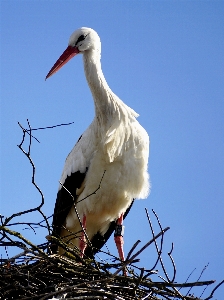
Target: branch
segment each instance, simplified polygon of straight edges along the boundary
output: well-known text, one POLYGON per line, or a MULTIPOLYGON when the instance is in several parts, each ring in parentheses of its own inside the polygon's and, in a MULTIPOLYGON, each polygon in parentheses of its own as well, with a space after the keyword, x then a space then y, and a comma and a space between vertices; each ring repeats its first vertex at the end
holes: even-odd
POLYGON ((47 257, 47 254, 38 247, 30 242, 30 241, 25 238, 18 232, 11 230, 4 226, 0 226, 0 230, 6 232, 11 235, 12 235, 18 238, 34 249, 40 254, 47 257))
POLYGON ((222 280, 212 291, 209 297, 208 297, 204 300, 208 300, 212 298, 213 298, 214 293, 224 282, 224 280, 222 280))
POLYGON ((32 142, 32 133, 31 135, 32 130, 29 121, 27 120, 29 128, 29 140, 28 151, 26 152, 23 148, 22 146, 25 140, 25 137, 27 132, 26 128, 25 130, 19 122, 19 124, 23 131, 23 135, 21 143, 18 145, 19 149, 23 152, 28 159, 32 167, 32 183, 35 187, 41 196, 41 202, 37 207, 23 211, 13 214, 9 217, 5 219, 4 225, 6 225, 15 217, 21 216, 21 215, 37 211, 41 214, 44 219, 46 223, 47 228, 50 235, 50 226, 46 217, 42 211, 41 209, 44 204, 44 196, 42 192, 38 186, 35 181, 35 170, 36 172, 35 166, 30 155, 32 142))

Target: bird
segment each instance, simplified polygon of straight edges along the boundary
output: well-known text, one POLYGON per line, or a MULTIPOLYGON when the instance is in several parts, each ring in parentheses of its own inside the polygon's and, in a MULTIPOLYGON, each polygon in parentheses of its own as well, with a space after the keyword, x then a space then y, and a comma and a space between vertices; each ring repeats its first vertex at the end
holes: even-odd
MULTIPOLYGON (((54 74, 72 58, 78 54, 82 54, 85 74, 94 102, 95 116, 92 122, 86 130, 80 137, 66 159, 57 194, 52 223, 52 236, 59 237, 68 248, 78 251, 81 258, 92 257, 102 248, 113 232, 120 260, 125 261, 124 250, 123 221, 132 207, 134 200, 147 198, 150 190, 150 183, 148 169, 149 145, 149 135, 137 120, 138 114, 121 100, 110 88, 103 74, 101 66, 101 43, 100 38, 96 31, 87 27, 81 27, 71 34, 67 47, 48 73, 45 80, 54 74)), ((64 247, 53 245, 52 253, 66 254, 64 247)))

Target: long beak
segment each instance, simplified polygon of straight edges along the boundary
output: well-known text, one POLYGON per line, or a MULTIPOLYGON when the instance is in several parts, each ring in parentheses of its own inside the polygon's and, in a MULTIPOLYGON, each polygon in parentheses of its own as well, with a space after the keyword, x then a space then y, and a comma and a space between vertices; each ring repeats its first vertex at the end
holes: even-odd
POLYGON ((69 60, 79 53, 79 49, 76 47, 68 46, 67 48, 59 58, 49 72, 46 77, 45 80, 51 76, 64 66, 69 60))

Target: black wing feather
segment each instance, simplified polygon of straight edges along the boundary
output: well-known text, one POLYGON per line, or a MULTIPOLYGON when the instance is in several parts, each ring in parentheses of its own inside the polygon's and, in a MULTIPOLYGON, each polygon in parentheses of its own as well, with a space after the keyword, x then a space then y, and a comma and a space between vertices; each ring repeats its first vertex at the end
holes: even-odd
MULTIPOLYGON (((69 212, 71 208, 74 204, 72 196, 74 197, 74 202, 77 198, 76 191, 77 188, 80 188, 83 181, 86 175, 86 171, 85 173, 80 173, 82 172, 78 171, 74 173, 73 173, 69 176, 66 179, 63 185, 57 194, 57 197, 54 210, 52 226, 53 228, 52 235, 56 237, 60 236, 61 229, 69 212), (71 195, 68 192, 68 190, 71 194, 71 195)), ((51 247, 52 252, 55 253, 57 252, 57 246, 53 245, 51 247)))

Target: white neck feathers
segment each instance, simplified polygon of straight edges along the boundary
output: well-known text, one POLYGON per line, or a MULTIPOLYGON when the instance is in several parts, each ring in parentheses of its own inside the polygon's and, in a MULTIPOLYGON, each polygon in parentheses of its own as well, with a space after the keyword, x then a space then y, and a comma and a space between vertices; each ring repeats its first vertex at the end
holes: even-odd
POLYGON ((95 116, 95 120, 98 124, 97 128, 101 129, 97 134, 103 138, 102 143, 103 141, 105 149, 108 154, 110 163, 118 156, 122 154, 122 149, 121 145, 125 144, 124 142, 128 140, 131 134, 131 123, 136 121, 135 119, 138 115, 137 113, 125 104, 112 92, 107 83, 103 74, 101 67, 100 59, 100 55, 99 51, 95 50, 84 51, 83 57, 85 73, 87 80, 89 86, 94 100, 96 117, 95 116))

